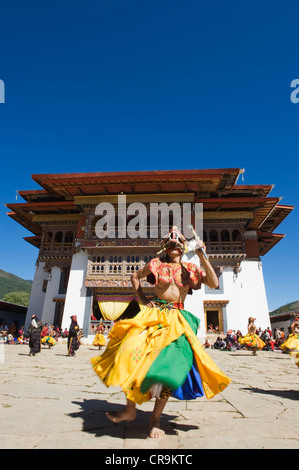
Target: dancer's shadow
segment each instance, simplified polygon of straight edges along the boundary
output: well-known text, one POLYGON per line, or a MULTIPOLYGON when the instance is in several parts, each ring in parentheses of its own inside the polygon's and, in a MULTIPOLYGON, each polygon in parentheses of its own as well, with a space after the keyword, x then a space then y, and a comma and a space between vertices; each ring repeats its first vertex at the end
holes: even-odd
MULTIPOLYGON (((106 415, 106 411, 120 411, 124 406, 110 403, 105 400, 97 400, 93 399, 84 401, 75 401, 71 403, 81 406, 81 410, 68 414, 74 418, 81 418, 83 431, 93 434, 97 437, 108 435, 115 438, 144 439, 148 438, 149 426, 149 421, 151 412, 137 409, 136 419, 132 422, 123 421, 117 424, 110 421, 106 415)), ((181 424, 170 421, 178 417, 177 416, 163 413, 161 419, 161 425, 165 431, 166 435, 177 435, 176 430, 187 431, 198 428, 197 426, 181 424)))
POLYGON ((247 351, 242 352, 244 353, 240 352, 241 353, 235 352, 229 352, 229 356, 236 357, 246 357, 251 356, 256 357, 252 355, 253 354, 247 351))
POLYGON ((280 397, 281 398, 293 400, 299 400, 299 390, 277 390, 271 389, 267 390, 258 388, 243 388, 243 390, 244 390, 255 393, 266 394, 280 397))

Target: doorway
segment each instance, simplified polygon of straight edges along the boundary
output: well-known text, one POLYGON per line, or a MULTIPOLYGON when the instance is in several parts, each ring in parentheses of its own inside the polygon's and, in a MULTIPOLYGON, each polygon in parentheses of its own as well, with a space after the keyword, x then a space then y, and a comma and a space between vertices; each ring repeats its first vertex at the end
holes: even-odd
POLYGON ((60 330, 61 328, 62 321, 63 317, 64 307, 65 303, 63 298, 63 301, 56 301, 54 319, 54 326, 59 328, 60 330))
POLYGON ((206 327, 207 331, 212 330, 210 329, 216 330, 218 329, 219 331, 219 311, 217 310, 207 310, 206 313, 206 327))

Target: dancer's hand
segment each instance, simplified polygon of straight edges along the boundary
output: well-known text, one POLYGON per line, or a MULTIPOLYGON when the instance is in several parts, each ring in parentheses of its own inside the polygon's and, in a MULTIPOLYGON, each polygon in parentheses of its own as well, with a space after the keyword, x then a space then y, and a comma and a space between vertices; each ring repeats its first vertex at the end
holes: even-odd
POLYGON ((204 242, 200 239, 196 239, 195 251, 201 251, 202 249, 206 251, 206 248, 204 242))
POLYGON ((145 304, 147 307, 154 308, 156 305, 154 300, 153 298, 151 299, 145 299, 147 300, 145 304))

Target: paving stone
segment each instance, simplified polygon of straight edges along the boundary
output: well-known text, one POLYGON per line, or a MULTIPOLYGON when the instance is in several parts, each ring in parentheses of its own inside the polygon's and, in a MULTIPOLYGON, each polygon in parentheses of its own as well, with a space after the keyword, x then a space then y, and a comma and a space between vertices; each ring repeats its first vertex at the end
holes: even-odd
POLYGON ((25 345, 5 345, 5 360, 0 365, 0 449, 105 449, 132 450, 145 449, 154 451, 172 449, 182 450, 209 449, 299 449, 299 371, 287 355, 273 352, 259 351, 256 357, 247 351, 230 352, 210 350, 209 354, 221 370, 231 378, 231 384, 221 393, 208 401, 206 397, 186 402, 172 398, 168 401, 161 419, 161 424, 167 434, 162 439, 152 439, 148 437, 149 418, 154 404, 154 399, 137 407, 137 416, 135 422, 114 424, 109 421, 105 412, 120 410, 126 401, 120 387, 107 388, 98 378, 92 369, 90 359, 98 354, 97 349, 83 344, 74 358, 66 357, 66 344, 58 344, 52 349, 42 348, 41 353, 34 357, 28 357, 29 348, 25 345))

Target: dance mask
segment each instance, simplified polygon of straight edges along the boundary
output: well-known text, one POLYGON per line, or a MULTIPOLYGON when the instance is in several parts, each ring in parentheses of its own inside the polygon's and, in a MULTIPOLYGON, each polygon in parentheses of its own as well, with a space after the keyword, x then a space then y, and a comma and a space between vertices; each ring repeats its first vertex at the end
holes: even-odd
POLYGON ((183 254, 188 251, 188 244, 186 239, 182 233, 180 233, 180 232, 176 226, 173 226, 171 230, 167 236, 162 240, 161 244, 161 248, 162 248, 158 254, 165 252, 172 248, 176 248, 177 249, 183 254))

